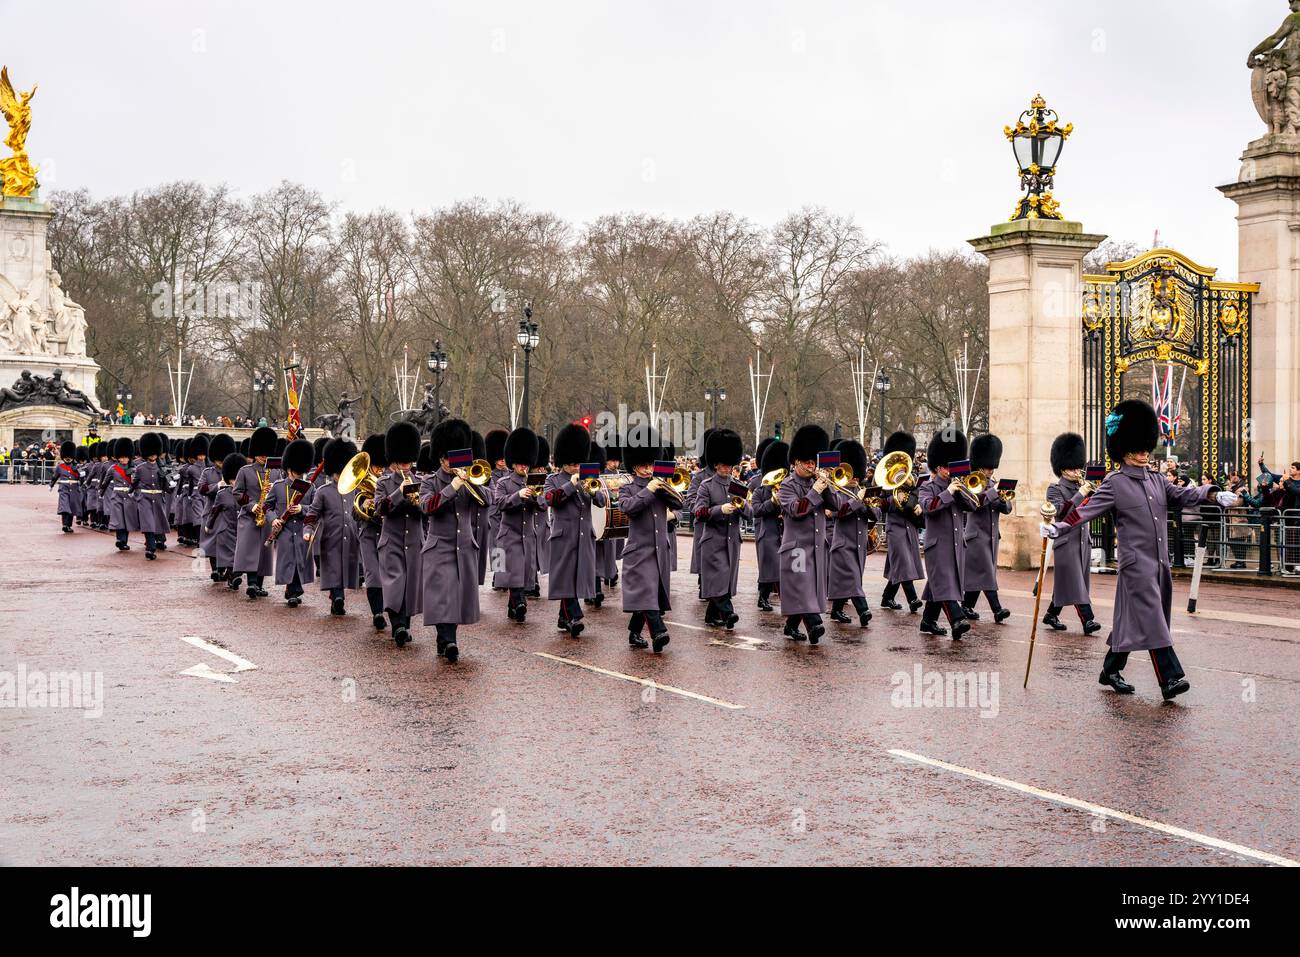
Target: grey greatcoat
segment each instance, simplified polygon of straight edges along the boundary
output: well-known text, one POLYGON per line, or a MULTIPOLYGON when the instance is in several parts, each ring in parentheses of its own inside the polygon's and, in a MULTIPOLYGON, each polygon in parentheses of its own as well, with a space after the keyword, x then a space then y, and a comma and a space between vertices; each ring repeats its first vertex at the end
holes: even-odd
POLYGON ((137 465, 132 476, 132 492, 136 499, 138 512, 139 530, 146 533, 165 535, 170 527, 166 503, 166 495, 172 490, 158 463, 145 460, 137 465))
POLYGON ((276 518, 285 517, 285 524, 278 533, 272 546, 266 550, 275 552, 275 584, 288 585, 293 582, 296 573, 300 584, 304 586, 314 580, 314 566, 308 544, 303 537, 305 525, 303 502, 306 495, 297 503, 298 511, 292 515, 287 515, 289 501, 293 494, 292 480, 283 477, 273 484, 268 497, 266 510, 268 528, 276 518))
POLYGON ((994 482, 980 495, 980 506, 969 513, 966 519, 964 536, 965 552, 962 581, 965 592, 997 590, 997 557, 1000 539, 1000 516, 1012 512, 1012 503, 1003 500, 994 482))
POLYGON ((732 478, 713 472, 696 490, 693 510, 699 535, 697 548, 701 598, 728 598, 736 593, 739 572, 741 539, 740 528, 741 518, 749 514, 748 504, 728 515, 723 513, 722 506, 730 502, 729 485, 732 478))
POLYGON ((599 491, 592 497, 581 485, 572 483, 570 474, 560 472, 549 475, 545 487, 545 499, 551 518, 547 599, 578 598, 593 598, 596 593, 595 583, 596 575, 595 544, 592 534, 591 511, 593 503, 603 506, 607 503, 606 493, 599 491))
POLYGON ((81 515, 85 506, 85 496, 82 477, 76 466, 60 462, 53 472, 52 484, 57 484, 58 493, 57 514, 81 515))
POLYGON ((539 574, 547 574, 549 569, 550 544, 549 539, 550 528, 549 523, 550 518, 548 510, 543 510, 530 513, 529 521, 534 539, 537 568, 539 574))
POLYGON ((900 511, 891 494, 883 500, 887 546, 884 568, 884 576, 889 584, 893 585, 920 580, 925 577, 920 551, 918 523, 924 524, 923 515, 919 516, 913 511, 920 506, 916 495, 912 494, 905 500, 904 507, 900 511))
POLYGON ((378 481, 376 491, 376 508, 383 518, 378 547, 379 579, 366 584, 382 586, 385 608, 391 612, 404 613, 412 617, 421 612, 423 605, 422 560, 421 550, 424 542, 424 514, 401 494, 403 481, 398 473, 389 470, 378 481))
POLYGON ((234 573, 266 576, 273 572, 273 550, 263 546, 270 529, 270 520, 266 521, 261 528, 257 526, 253 510, 259 500, 262 480, 269 481, 265 465, 254 462, 241 467, 234 484, 234 496, 239 509, 234 565, 234 573))
POLYGON ((421 506, 429 518, 427 532, 422 545, 422 604, 425 624, 474 624, 480 620, 479 589, 479 535, 484 533, 486 508, 474 499, 467 486, 452 488, 453 473, 440 468, 423 479, 420 492, 421 506))
POLYGON ((672 533, 668 529, 669 508, 659 496, 647 490, 649 479, 637 477, 619 489, 620 506, 629 519, 629 531, 622 557, 621 599, 623 612, 670 611, 671 549, 672 533))
POLYGON ((860 501, 855 495, 834 491, 833 495, 838 503, 835 526, 829 555, 828 578, 828 598, 832 600, 864 598, 863 581, 866 560, 870 552, 869 534, 878 519, 878 511, 860 501))
MULTIPOLYGON (((690 483, 684 497, 685 505, 685 510, 693 515, 695 510, 694 504, 696 495, 701 484, 714 475, 713 468, 700 468, 692 474, 690 483)), ((692 550, 689 568, 690 573, 699 574, 699 563, 700 539, 703 532, 703 523, 696 519, 694 523, 692 533, 693 537, 692 550)))
POLYGON ((183 524, 201 524, 204 518, 205 507, 209 502, 200 490, 203 474, 208 468, 205 463, 194 462, 186 465, 184 469, 186 494, 177 507, 177 521, 183 524))
POLYGON ((925 515, 925 535, 924 558, 927 581, 922 598, 927 601, 961 601, 964 596, 962 576, 965 560, 964 515, 974 507, 964 493, 953 494, 946 483, 935 477, 919 485, 918 501, 925 515))
POLYGON ((124 530, 131 531, 138 530, 138 517, 134 501, 130 496, 131 480, 131 471, 130 464, 124 466, 117 460, 112 460, 105 471, 101 487, 102 509, 107 513, 109 520, 109 528, 114 531, 124 530))
POLYGON ((337 588, 354 589, 359 586, 360 547, 352 513, 353 492, 341 496, 335 481, 328 480, 323 484, 315 486, 305 510, 305 523, 312 533, 311 551, 318 553, 320 558, 319 577, 321 590, 326 591, 337 588))
MULTIPOLYGON (((1085 523, 1080 529, 1071 535, 1068 541, 1054 542, 1052 546, 1053 579, 1052 605, 1063 608, 1070 605, 1090 604, 1090 570, 1092 545, 1089 526, 1085 523)), ((1079 484, 1063 477, 1047 488, 1046 499, 1057 508, 1055 521, 1067 521, 1071 515, 1084 501, 1079 484)))
POLYGON ((524 498, 520 493, 526 486, 526 479, 511 472, 496 481, 490 523, 495 535, 495 548, 493 584, 495 588, 531 588, 537 584, 536 537, 533 526, 533 519, 545 510, 545 506, 538 496, 524 498))
POLYGON ((100 511, 102 497, 100 485, 104 469, 104 463, 96 461, 89 464, 88 468, 82 473, 83 483, 84 506, 87 511, 100 511))
POLYGON ((753 517, 758 569, 758 582, 763 583, 775 583, 779 582, 780 568, 779 548, 781 543, 782 525, 779 505, 774 499, 771 489, 762 486, 762 472, 755 472, 748 484, 751 491, 750 513, 753 517))
POLYGON ((1110 512, 1114 517, 1118 546, 1118 572, 1113 627, 1108 643, 1112 651, 1123 652, 1158 649, 1173 646, 1170 632, 1172 591, 1167 533, 1169 508, 1201 505, 1216 490, 1216 486, 1178 487, 1162 476, 1136 466, 1125 465, 1117 472, 1112 472, 1085 502, 1073 509, 1065 521, 1054 523, 1058 533, 1057 544, 1064 547, 1094 519, 1110 512))
POLYGON ((382 587, 382 575, 378 552, 378 544, 383 521, 378 514, 378 507, 376 502, 375 518, 369 522, 353 517, 357 538, 357 548, 359 555, 361 572, 366 589, 382 587))
POLYGON ((198 524, 202 527, 207 524, 208 516, 215 502, 215 498, 221 482, 221 471, 219 467, 210 464, 201 471, 197 485, 195 499, 197 510, 194 517, 191 521, 198 524))
POLYGON ((239 512, 232 486, 220 485, 217 489, 200 535, 200 553, 204 556, 213 558, 218 568, 229 568, 233 567, 236 543, 236 525, 239 512))
POLYGON ((781 612, 785 615, 811 615, 824 613, 828 600, 828 581, 826 539, 826 509, 835 507, 832 490, 828 487, 820 495, 813 490, 815 476, 805 479, 791 472, 782 483, 779 499, 784 524, 780 549, 780 572, 781 612))

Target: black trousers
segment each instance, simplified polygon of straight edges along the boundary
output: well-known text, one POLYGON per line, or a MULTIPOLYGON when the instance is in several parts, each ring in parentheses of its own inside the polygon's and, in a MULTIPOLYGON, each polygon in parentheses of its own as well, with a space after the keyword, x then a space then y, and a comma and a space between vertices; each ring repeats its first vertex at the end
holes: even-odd
POLYGON ((856 612, 860 615, 869 612, 869 605, 866 597, 853 597, 849 599, 836 599, 832 600, 832 609, 837 612, 842 610, 846 602, 851 602, 856 612))
POLYGON ((366 592, 367 598, 372 615, 378 616, 384 614, 383 592, 381 587, 367 587, 366 592))
MULTIPOLYGON (((990 609, 995 613, 1002 609, 997 590, 985 590, 984 594, 987 599, 990 609)), ((963 602, 964 607, 970 609, 974 609, 975 605, 979 598, 980 591, 969 591, 964 593, 963 602)))
POLYGON ((734 614, 734 610, 731 597, 725 596, 723 597, 717 597, 708 599, 708 604, 706 610, 706 618, 727 618, 734 614))
POLYGON ((666 631, 661 611, 638 611, 631 613, 629 621, 629 632, 638 636, 648 622, 650 628, 650 632, 652 636, 666 631))
POLYGON ((345 598, 345 590, 341 587, 329 588, 329 593, 332 601, 335 600, 341 600, 345 598))
POLYGON ((441 623, 435 625, 437 641, 440 647, 444 647, 449 644, 453 644, 457 643, 457 631, 458 625, 454 623, 441 623))
POLYGON ((512 606, 526 605, 526 589, 523 587, 512 587, 508 589, 508 604, 512 606))
POLYGON ((576 598, 563 598, 558 600, 560 601, 560 619, 564 621, 573 622, 579 621, 584 617, 584 613, 582 609, 582 602, 576 598))
POLYGON ((960 603, 953 601, 926 601, 922 615, 922 624, 927 623, 932 625, 937 623, 940 610, 944 612, 950 625, 965 618, 960 603))
MULTIPOLYGON (((1158 680, 1162 686, 1185 677, 1185 673, 1172 646, 1148 651, 1158 680)), ((1118 674, 1128 663, 1129 652, 1108 651, 1103 662, 1103 673, 1109 675, 1118 674)))
POLYGON ((797 626, 801 621, 806 627, 811 628, 822 624, 822 619, 820 614, 807 614, 803 615, 791 615, 786 617, 787 626, 793 625, 797 626))
POLYGON ((914 582, 910 581, 905 581, 900 583, 891 583, 886 586, 882 594, 882 602, 892 602, 901 587, 909 603, 917 601, 917 595, 914 582))
POLYGON ((260 574, 250 573, 247 574, 247 582, 249 587, 262 588, 265 576, 260 574))
POLYGON ((74 515, 71 513, 60 513, 62 520, 62 528, 67 529, 72 528, 74 515))
POLYGON ((165 537, 162 533, 144 532, 146 551, 147 555, 155 553, 159 546, 165 542, 165 537))
MULTIPOLYGON (((1080 604, 1074 606, 1081 622, 1086 623, 1094 619, 1094 615, 1093 610, 1090 604, 1080 604)), ((1045 616, 1058 616, 1064 607, 1052 604, 1050 604, 1045 616)))

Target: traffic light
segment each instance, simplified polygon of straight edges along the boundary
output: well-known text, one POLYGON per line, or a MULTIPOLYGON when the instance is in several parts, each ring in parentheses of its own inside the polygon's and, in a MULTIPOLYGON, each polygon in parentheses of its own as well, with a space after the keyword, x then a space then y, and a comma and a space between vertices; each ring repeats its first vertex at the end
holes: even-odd
POLYGON ((774 434, 777 441, 783 441, 783 420, 776 420, 774 424, 774 434))
POLYGON ((589 415, 585 415, 575 422, 575 423, 590 431, 592 423, 592 417, 589 415))

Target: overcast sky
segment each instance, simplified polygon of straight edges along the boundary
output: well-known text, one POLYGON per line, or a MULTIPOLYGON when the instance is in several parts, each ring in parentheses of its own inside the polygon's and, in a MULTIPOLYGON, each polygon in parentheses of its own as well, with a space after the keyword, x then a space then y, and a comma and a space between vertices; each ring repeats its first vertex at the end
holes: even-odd
POLYGON ((0 54, 20 88, 40 83, 28 145, 45 190, 87 187, 95 195, 124 193, 176 178, 229 184, 245 196, 289 178, 313 186, 344 209, 420 210, 474 196, 515 199, 580 223, 604 213, 634 210, 679 217, 726 208, 766 225, 809 203, 849 215, 897 255, 958 246, 1009 216, 1019 191, 1015 168, 1003 131, 1040 91, 1076 130, 1060 162, 1056 193, 1065 214, 1091 231, 1150 245, 1154 234, 1230 279, 1236 272, 1235 206, 1214 188, 1236 179, 1241 150, 1265 130, 1251 103, 1245 55, 1283 21, 1285 0, 906 0, 765 2, 761 0, 484 0, 397 2, 0 0, 5 27, 0 54))

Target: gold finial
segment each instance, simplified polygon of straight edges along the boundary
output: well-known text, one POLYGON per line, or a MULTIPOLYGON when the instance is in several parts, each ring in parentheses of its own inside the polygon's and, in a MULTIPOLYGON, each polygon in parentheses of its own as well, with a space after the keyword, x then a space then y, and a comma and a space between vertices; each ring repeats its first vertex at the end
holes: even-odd
POLYGON ((0 161, 0 180, 3 184, 3 196, 27 197, 31 195, 38 185, 36 177, 37 168, 32 165, 25 149, 25 142, 31 126, 31 112, 30 103, 37 89, 35 85, 27 92, 16 92, 5 67, 0 68, 0 109, 9 125, 9 133, 4 143, 13 150, 13 155, 0 161))
POLYGON ((1041 94, 1037 94, 1031 102, 1031 109, 1036 110, 1046 109, 1047 105, 1046 101, 1041 94))

